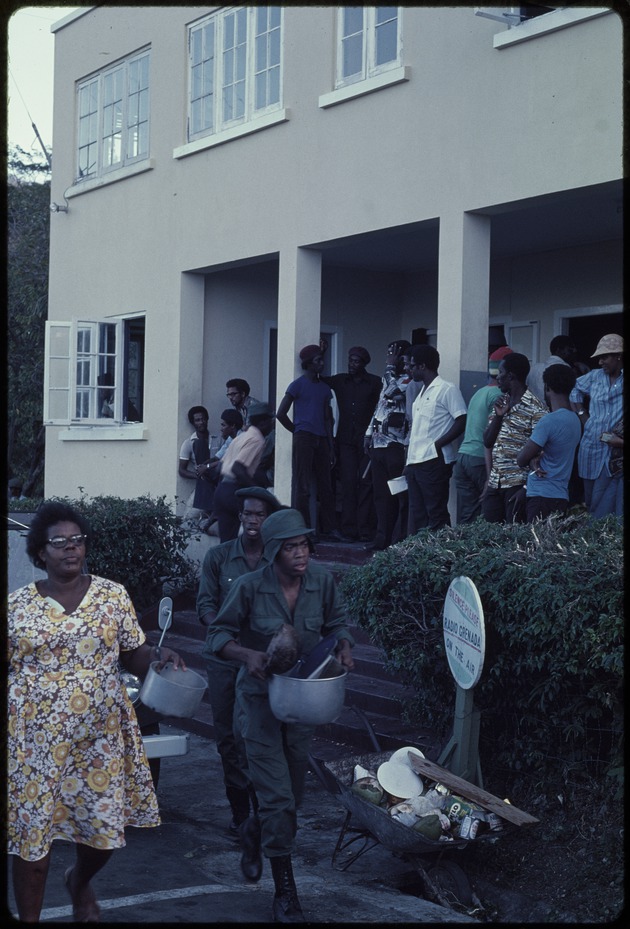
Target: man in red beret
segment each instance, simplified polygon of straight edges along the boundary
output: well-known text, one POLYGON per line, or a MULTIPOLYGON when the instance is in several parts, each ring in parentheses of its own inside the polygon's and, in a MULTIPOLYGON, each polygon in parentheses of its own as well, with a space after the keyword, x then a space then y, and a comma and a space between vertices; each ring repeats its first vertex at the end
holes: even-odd
POLYGON ((292 504, 301 514, 308 527, 318 530, 317 503, 319 501, 319 538, 337 541, 342 538, 335 527, 335 502, 332 484, 332 471, 335 461, 333 442, 333 419, 331 405, 332 393, 330 387, 320 378, 324 365, 323 351, 319 345, 312 344, 304 347, 299 354, 303 375, 290 383, 277 409, 276 418, 293 436, 292 504), (313 478, 316 486, 316 499, 311 501, 313 478), (293 405, 293 421, 287 414, 293 405))
POLYGON ((342 502, 342 517, 341 530, 344 537, 351 540, 371 541, 375 522, 371 475, 364 476, 370 461, 364 449, 364 437, 379 399, 381 388, 381 378, 368 372, 365 367, 372 361, 369 352, 362 345, 349 348, 347 373, 339 373, 323 380, 334 390, 338 406, 339 414, 335 443, 342 502))

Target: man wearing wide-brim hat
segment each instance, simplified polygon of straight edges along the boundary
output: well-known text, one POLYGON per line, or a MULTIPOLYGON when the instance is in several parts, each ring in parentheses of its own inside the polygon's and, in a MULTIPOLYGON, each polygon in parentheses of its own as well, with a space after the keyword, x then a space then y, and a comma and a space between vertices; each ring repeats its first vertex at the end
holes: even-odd
POLYGON ((262 525, 261 534, 270 564, 237 580, 209 628, 204 653, 242 662, 236 685, 236 710, 239 727, 245 743, 250 777, 259 803, 259 815, 251 817, 242 827, 242 870, 248 880, 258 880, 262 871, 261 850, 270 861, 275 887, 273 919, 280 922, 302 922, 304 918, 293 876, 291 858, 297 831, 297 809, 300 804, 308 762, 308 754, 314 728, 303 724, 282 722, 273 715, 268 698, 267 650, 275 633, 284 625, 295 632, 299 647, 292 660, 311 651, 323 637, 334 633, 337 638, 336 658, 348 671, 354 667, 351 651, 353 640, 347 626, 348 618, 331 573, 322 567, 309 562, 313 533, 297 510, 288 508, 270 514, 262 525))
POLYGON ((601 338, 592 357, 600 366, 578 378, 574 389, 570 395, 571 405, 580 418, 583 426, 583 433, 578 452, 578 472, 583 481, 585 503, 589 512, 595 517, 602 517, 610 514, 623 515, 623 471, 610 472, 611 449, 623 444, 623 338, 617 334, 608 334, 601 338))

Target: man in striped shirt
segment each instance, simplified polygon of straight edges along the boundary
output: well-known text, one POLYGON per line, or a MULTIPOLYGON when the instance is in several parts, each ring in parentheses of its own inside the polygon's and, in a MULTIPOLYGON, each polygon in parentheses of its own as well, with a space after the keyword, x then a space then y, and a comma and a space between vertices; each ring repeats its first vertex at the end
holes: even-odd
POLYGON ((513 522, 525 522, 525 487, 528 471, 517 464, 517 455, 530 437, 535 426, 549 410, 527 387, 527 379, 530 369, 529 361, 525 355, 514 352, 500 360, 497 384, 503 394, 496 401, 483 436, 484 447, 492 449, 492 466, 485 495, 482 502, 482 515, 487 521, 496 523, 513 522))

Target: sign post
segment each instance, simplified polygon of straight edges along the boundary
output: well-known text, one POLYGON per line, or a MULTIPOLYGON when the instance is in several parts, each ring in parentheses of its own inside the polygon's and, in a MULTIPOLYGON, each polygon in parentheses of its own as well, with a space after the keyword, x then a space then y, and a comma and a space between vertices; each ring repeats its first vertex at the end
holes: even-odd
POLYGON ((485 629, 482 605, 478 592, 473 582, 468 577, 459 576, 450 583, 445 600, 443 622, 445 649, 450 669, 456 683, 456 699, 453 735, 441 755, 438 763, 450 769, 454 774, 482 787, 483 785, 478 753, 480 714, 474 707, 473 690, 482 673, 485 651, 485 629))

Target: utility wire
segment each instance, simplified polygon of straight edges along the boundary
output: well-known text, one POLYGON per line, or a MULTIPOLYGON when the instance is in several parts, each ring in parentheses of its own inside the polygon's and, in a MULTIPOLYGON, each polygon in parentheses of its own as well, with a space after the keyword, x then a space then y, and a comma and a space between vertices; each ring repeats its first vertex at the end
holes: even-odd
POLYGON ((50 169, 52 167, 50 156, 45 146, 35 123, 32 118, 22 94, 21 93, 16 80, 9 66, 9 72, 17 90, 19 96, 23 103, 32 127, 39 142, 50 169))

